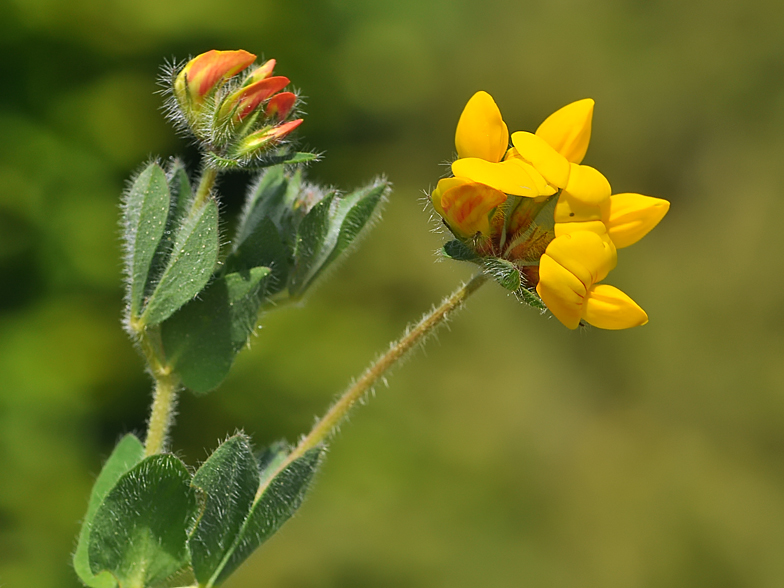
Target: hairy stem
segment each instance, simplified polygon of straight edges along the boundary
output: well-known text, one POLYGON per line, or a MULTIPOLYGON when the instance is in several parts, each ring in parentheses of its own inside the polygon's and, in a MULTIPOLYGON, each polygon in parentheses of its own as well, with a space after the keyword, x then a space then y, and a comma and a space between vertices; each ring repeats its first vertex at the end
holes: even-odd
MULTIPOLYGON (((337 428, 353 407, 367 392, 371 390, 387 371, 402 359, 413 348, 436 329, 456 310, 461 307, 464 301, 488 280, 488 276, 481 271, 445 299, 440 306, 434 308, 415 325, 408 328, 405 335, 391 345, 389 350, 371 365, 357 381, 352 384, 292 452, 278 470, 280 471, 308 451, 326 440, 337 428)), ((266 488, 266 484, 259 488, 258 497, 266 488)))
POLYGON ((145 444, 145 457, 160 453, 164 450, 170 427, 172 423, 178 387, 178 379, 172 374, 166 375, 156 374, 155 387, 145 444))
POLYGON ((218 173, 218 169, 211 167, 205 167, 202 173, 202 175, 190 210, 198 210, 210 195, 215 183, 218 173))

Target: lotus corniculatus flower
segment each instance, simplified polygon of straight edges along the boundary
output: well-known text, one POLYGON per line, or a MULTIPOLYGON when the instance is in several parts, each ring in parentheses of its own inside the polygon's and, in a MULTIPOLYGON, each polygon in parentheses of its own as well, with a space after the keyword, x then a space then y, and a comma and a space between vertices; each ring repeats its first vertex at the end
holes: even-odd
MULTIPOLYGON (((577 100, 550 115, 533 133, 518 130, 510 135, 495 101, 485 92, 477 92, 469 101, 459 119, 455 140, 458 158, 450 166, 455 177, 441 179, 431 194, 432 205, 461 245, 459 258, 494 268, 503 267, 520 273, 520 280, 498 279, 503 285, 519 284, 518 294, 530 304, 543 303, 567 327, 573 329, 586 322, 603 329, 623 329, 647 323, 646 313, 621 290, 601 282, 616 265, 617 250, 637 242, 660 222, 670 207, 666 200, 632 193, 612 194, 609 181, 595 168, 582 164, 590 142, 594 104, 592 99, 577 100)), ((455 246, 445 248, 448 254, 455 246)))
POLYGON ((268 154, 269 150, 281 144, 288 135, 304 121, 295 117, 298 98, 294 92, 283 90, 291 83, 287 77, 272 75, 277 61, 271 59, 253 68, 256 56, 243 50, 233 51, 210 50, 188 61, 182 68, 172 71, 171 87, 173 99, 168 105, 171 118, 200 141, 211 158, 211 163, 219 167, 240 167, 268 154))

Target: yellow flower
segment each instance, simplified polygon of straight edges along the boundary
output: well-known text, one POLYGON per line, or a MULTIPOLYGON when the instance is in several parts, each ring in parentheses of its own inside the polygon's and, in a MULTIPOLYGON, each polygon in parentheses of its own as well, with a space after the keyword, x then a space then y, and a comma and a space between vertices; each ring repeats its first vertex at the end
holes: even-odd
POLYGON ((506 194, 487 185, 460 178, 447 178, 439 181, 438 185, 431 195, 432 202, 436 210, 444 219, 455 234, 468 239, 479 233, 489 237, 491 232, 490 219, 494 210, 507 199, 506 194))
POLYGON ((510 135, 497 106, 487 92, 478 92, 469 100, 458 122, 455 141, 459 158, 451 164, 454 177, 441 180, 431 195, 433 206, 457 238, 473 252, 479 264, 497 257, 520 273, 522 288, 531 292, 534 287, 544 303, 564 326, 575 330, 583 321, 602 329, 623 329, 645 324, 648 316, 629 296, 613 286, 601 283, 617 263, 617 249, 633 244, 650 231, 666 214, 670 204, 665 200, 629 193, 612 195, 610 183, 598 170, 582 163, 590 141, 594 103, 591 99, 579 100, 560 109, 548 117, 534 133, 516 132, 510 135), (553 213, 548 197, 558 193, 553 213))
POLYGON ((470 98, 459 118, 455 136, 455 144, 459 158, 478 158, 495 163, 500 162, 508 147, 509 135, 507 126, 502 119, 500 111, 493 99, 487 92, 479 91, 470 98))
POLYGON ((548 117, 539 127, 535 133, 521 131, 512 134, 511 138, 514 146, 514 156, 530 164, 553 186, 570 193, 573 198, 580 200, 587 204, 599 205, 610 196, 611 191, 609 183, 604 176, 592 167, 580 164, 586 152, 590 140, 594 102, 590 99, 583 99, 565 106, 548 117))
POLYGON ((470 98, 459 119, 455 136, 455 143, 459 158, 452 165, 452 171, 455 176, 484 184, 510 195, 534 197, 555 192, 530 164, 518 158, 503 160, 508 148, 509 136, 508 129, 495 102, 487 92, 479 91, 470 98))
POLYGON ((580 164, 584 157, 590 141, 592 126, 592 119, 594 104, 593 99, 582 99, 563 107, 549 116, 538 128, 535 134, 544 140, 571 163, 580 164))
POLYGON ((670 203, 666 200, 632 193, 624 193, 611 196, 608 216, 605 222, 610 237, 617 248, 622 248, 636 243, 658 224, 669 210, 670 203))
POLYGON ((631 298, 615 287, 599 283, 614 268, 617 261, 615 247, 595 233, 588 231, 576 231, 558 237, 551 242, 540 260, 539 271, 539 282, 536 289, 543 301, 560 322, 570 329, 576 329, 582 320, 602 329, 624 329, 648 323, 648 316, 631 298))
POLYGON ((624 248, 637 242, 658 224, 669 210, 669 202, 662 199, 631 193, 616 194, 598 205, 588 205, 565 192, 559 196, 554 215, 556 237, 580 230, 588 230, 612 241, 616 248, 624 248))

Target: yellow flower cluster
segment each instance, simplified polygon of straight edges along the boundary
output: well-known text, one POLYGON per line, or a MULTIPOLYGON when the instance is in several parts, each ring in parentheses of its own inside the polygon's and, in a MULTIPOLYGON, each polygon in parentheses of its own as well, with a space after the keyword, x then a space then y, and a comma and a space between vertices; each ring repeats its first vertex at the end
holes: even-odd
POLYGON ((632 299, 615 287, 600 283, 617 264, 617 249, 631 245, 648 233, 666 214, 670 205, 666 200, 630 193, 612 195, 609 181, 595 168, 581 164, 590 142, 594 100, 585 99, 569 104, 549 116, 534 133, 519 131, 510 136, 496 103, 487 92, 477 92, 468 102, 458 122, 455 140, 458 157, 452 164, 453 177, 442 179, 431 195, 433 205, 455 236, 483 257, 499 257, 519 265, 528 289, 533 287, 553 314, 568 328, 575 329, 583 321, 603 329, 622 329, 645 324, 648 316, 632 299), (537 232, 532 225, 535 214, 550 198, 556 198, 551 232, 537 232), (532 270, 538 263, 538 272, 532 270))

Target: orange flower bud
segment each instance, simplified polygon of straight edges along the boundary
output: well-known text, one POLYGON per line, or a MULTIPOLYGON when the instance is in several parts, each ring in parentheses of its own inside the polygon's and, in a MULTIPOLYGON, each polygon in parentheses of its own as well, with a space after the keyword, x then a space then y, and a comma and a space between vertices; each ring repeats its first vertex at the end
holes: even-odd
POLYGON ((250 66, 256 59, 255 55, 243 50, 231 51, 225 51, 211 50, 196 57, 188 62, 178 74, 174 84, 175 95, 182 105, 191 101, 199 104, 207 94, 233 76, 250 66))
POLYGON ((270 77, 276 64, 276 59, 271 59, 252 71, 246 80, 245 85, 249 85, 263 79, 270 77))
POLYGON ((241 141, 237 148, 237 155, 241 157, 249 155, 272 146, 282 140, 302 123, 304 119, 297 119, 271 127, 267 127, 250 134, 241 141))
POLYGON ((241 120, 253 112, 261 102, 269 98, 289 84, 290 80, 286 77, 282 76, 274 76, 265 78, 251 84, 232 94, 228 97, 221 108, 221 115, 227 115, 232 111, 236 111, 237 118, 241 120))

